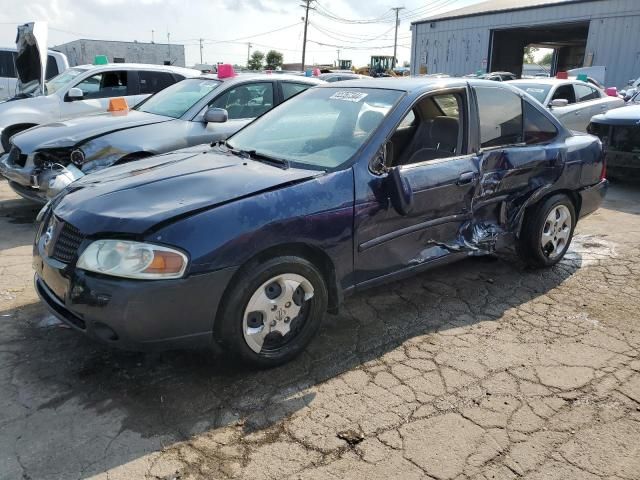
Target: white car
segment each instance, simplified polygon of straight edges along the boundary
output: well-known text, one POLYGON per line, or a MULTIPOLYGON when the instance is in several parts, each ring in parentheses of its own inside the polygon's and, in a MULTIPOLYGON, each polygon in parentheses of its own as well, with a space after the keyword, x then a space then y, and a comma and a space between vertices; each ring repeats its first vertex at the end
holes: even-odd
POLYGON ((156 65, 119 63, 102 65, 85 65, 71 68, 44 84, 44 94, 36 87, 20 96, 0 104, 0 138, 4 152, 10 149, 10 138, 15 134, 35 126, 95 113, 106 112, 111 98, 124 97, 130 108, 149 96, 181 80, 201 75, 200 71, 177 67, 156 65))
POLYGON ((624 102, 621 98, 608 96, 604 91, 588 83, 573 79, 565 80, 551 78, 547 79, 538 79, 516 80, 507 82, 532 96, 550 110, 568 129, 585 132, 592 116, 606 112, 612 109, 624 106, 624 102))

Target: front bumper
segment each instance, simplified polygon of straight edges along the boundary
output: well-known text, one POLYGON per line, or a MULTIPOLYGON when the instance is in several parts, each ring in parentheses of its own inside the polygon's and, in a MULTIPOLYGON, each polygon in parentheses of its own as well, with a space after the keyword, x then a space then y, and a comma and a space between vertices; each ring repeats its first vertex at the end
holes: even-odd
POLYGON ((596 211, 601 205, 607 193, 609 184, 608 180, 604 179, 597 184, 578 191, 581 198, 580 212, 579 217, 582 218, 596 211))
POLYGON ((209 347, 213 338, 213 326, 220 300, 236 269, 231 268, 175 280, 151 281, 122 279, 92 274, 61 263, 42 254, 42 248, 40 240, 34 247, 35 288, 42 301, 53 314, 66 324, 92 338, 122 349, 140 351, 209 347))
POLYGON ((42 170, 37 170, 33 165, 28 163, 23 167, 9 163, 9 155, 4 155, 0 160, 0 174, 8 180, 12 189, 18 194, 24 198, 39 203, 44 204, 50 199, 54 197, 67 186, 74 181, 84 176, 83 172, 72 165, 58 169, 49 168, 42 170))

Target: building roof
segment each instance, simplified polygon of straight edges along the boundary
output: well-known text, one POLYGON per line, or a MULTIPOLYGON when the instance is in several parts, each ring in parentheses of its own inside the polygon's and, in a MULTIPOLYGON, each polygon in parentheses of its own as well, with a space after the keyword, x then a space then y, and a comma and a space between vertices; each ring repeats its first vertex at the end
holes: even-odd
MULTIPOLYGON (((107 43, 126 44, 135 44, 139 45, 150 46, 166 47, 170 44, 165 43, 155 42, 129 41, 113 40, 92 39, 84 38, 76 39, 58 45, 52 48, 58 48, 67 45, 83 42, 107 43)), ((184 47, 184 45, 179 43, 170 43, 171 47, 184 47)))
POLYGON ((420 20, 411 23, 414 24, 452 19, 473 16, 516 10, 523 10, 560 4, 575 3, 591 1, 598 1, 596 0, 488 0, 483 2, 458 9, 449 11, 420 20))

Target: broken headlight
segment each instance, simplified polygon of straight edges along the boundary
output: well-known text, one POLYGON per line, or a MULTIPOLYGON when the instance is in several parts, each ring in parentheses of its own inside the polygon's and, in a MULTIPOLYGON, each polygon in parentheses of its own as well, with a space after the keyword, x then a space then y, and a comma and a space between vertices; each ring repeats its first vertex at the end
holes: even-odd
POLYGON ((75 149, 70 153, 70 158, 71 162, 77 166, 81 166, 85 161, 85 155, 82 149, 75 149))
POLYGON ((58 148, 54 149, 45 149, 37 151, 33 153, 33 164, 38 167, 48 168, 53 165, 60 165, 65 166, 70 163, 70 154, 71 150, 68 148, 58 148))
POLYGON ((77 263, 77 268, 112 276, 139 279, 174 279, 183 277, 189 260, 185 254, 177 250, 162 246, 140 242, 120 240, 98 240, 90 244, 82 254, 77 263))

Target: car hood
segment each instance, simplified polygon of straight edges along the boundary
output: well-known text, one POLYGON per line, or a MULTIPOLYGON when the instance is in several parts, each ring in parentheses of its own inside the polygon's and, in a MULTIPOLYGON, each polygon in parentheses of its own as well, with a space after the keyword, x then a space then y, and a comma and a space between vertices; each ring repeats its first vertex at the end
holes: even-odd
POLYGON ((309 179, 325 173, 316 171, 292 168, 285 169, 236 156, 221 149, 199 146, 110 168, 85 177, 71 184, 66 195, 56 201, 55 215, 79 229, 86 235, 107 234, 141 235, 153 227, 176 218, 193 214, 236 200, 309 179))
POLYGON ((48 53, 47 48, 47 41, 48 31, 46 22, 31 22, 17 27, 16 47, 17 49, 15 60, 16 73, 18 78, 18 93, 22 93, 26 90, 43 92, 43 88, 45 80, 48 53))
POLYGON ((591 122, 612 125, 619 125, 640 126, 640 105, 632 105, 610 110, 603 114, 595 115, 591 120, 591 122))
POLYGON ((120 131, 153 124, 173 121, 173 118, 133 110, 126 112, 113 112, 74 118, 69 120, 38 126, 13 137, 12 142, 21 149, 22 153, 28 154, 39 149, 72 147, 98 137, 120 131))

